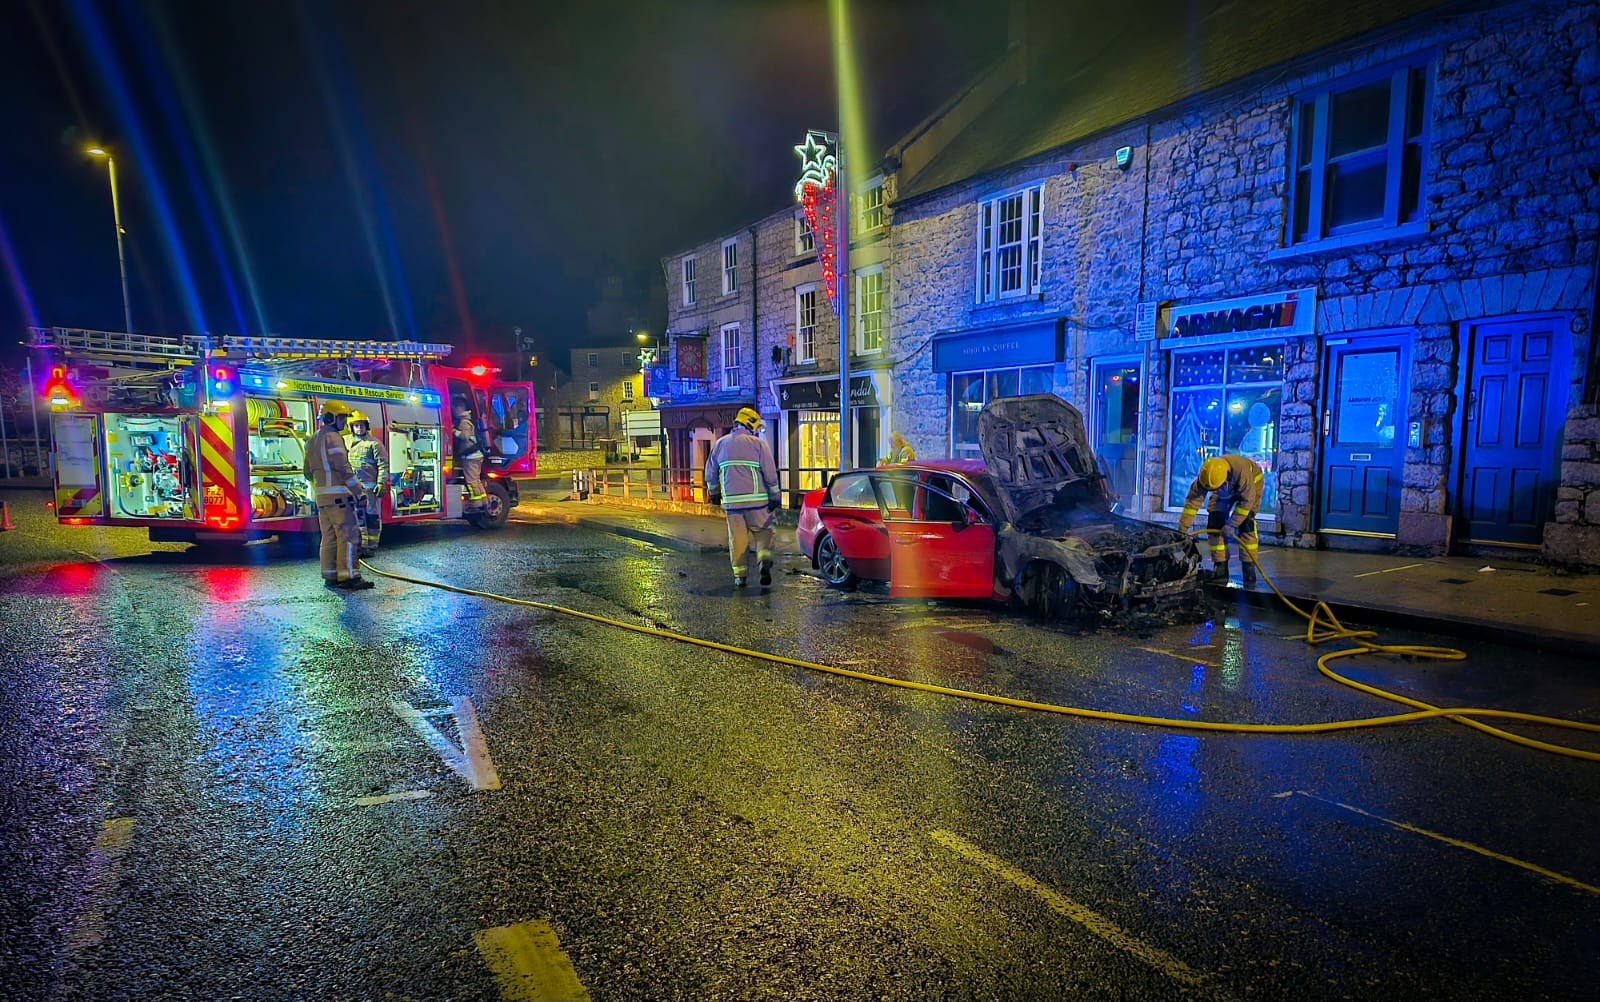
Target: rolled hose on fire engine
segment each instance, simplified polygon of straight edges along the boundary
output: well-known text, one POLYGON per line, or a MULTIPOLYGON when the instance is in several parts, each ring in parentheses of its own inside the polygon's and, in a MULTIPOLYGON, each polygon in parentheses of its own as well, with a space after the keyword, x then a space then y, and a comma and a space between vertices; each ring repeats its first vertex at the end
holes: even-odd
POLYGON ((1038 702, 877 675, 764 652, 619 620, 545 602, 502 595, 381 570, 363 559, 359 565, 373 574, 393 580, 565 615, 630 631, 777 664, 894 687, 1058 715, 1183 730, 1252 734, 1310 734, 1373 728, 1441 717, 1527 747, 1569 757, 1600 762, 1600 752, 1540 741, 1493 727, 1473 718, 1505 719, 1600 734, 1600 724, 1495 708, 1439 707, 1347 678, 1327 666, 1334 659, 1361 654, 1382 654, 1438 660, 1466 660, 1466 653, 1452 648, 1417 645, 1383 645, 1372 641, 1375 631, 1346 629, 1321 600, 1308 614, 1283 594, 1252 555, 1259 574, 1290 609, 1307 621, 1306 643, 1316 646, 1332 640, 1349 640, 1358 646, 1323 653, 1316 662, 1320 672, 1337 683, 1414 708, 1409 712, 1370 717, 1296 724, 1246 723, 1169 718, 1038 702))

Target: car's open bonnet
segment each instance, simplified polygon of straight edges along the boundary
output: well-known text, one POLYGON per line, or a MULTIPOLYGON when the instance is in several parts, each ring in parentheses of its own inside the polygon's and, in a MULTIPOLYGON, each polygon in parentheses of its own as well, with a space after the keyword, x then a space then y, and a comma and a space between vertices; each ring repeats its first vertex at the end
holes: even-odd
POLYGON ((983 456, 998 489, 1009 520, 1014 524, 1033 509, 1054 503, 1063 488, 1075 484, 1086 487, 1085 496, 1103 497, 1102 475, 1090 447, 1081 414, 1071 405, 1051 394, 996 399, 985 406, 978 417, 978 439, 983 456))

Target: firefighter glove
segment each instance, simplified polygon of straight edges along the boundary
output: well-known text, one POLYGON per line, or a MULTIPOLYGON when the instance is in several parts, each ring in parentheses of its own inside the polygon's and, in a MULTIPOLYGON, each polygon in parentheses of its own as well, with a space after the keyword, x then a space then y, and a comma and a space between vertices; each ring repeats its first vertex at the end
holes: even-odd
POLYGON ((710 504, 717 506, 721 506, 722 502, 722 496, 720 490, 713 488, 708 492, 707 499, 710 504))
POLYGON ((767 505, 767 511, 775 513, 782 506, 778 498, 769 498, 767 505))
POLYGON ((1193 522, 1193 517, 1185 515, 1180 517, 1177 524, 1177 530, 1181 533, 1187 533, 1193 522))

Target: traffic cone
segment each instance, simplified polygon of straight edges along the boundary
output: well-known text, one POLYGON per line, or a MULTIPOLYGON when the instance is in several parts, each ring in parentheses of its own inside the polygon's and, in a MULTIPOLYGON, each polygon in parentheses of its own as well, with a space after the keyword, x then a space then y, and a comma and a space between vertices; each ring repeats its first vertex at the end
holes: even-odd
POLYGON ((7 502, 0 501, 0 531, 12 531, 16 528, 11 519, 9 512, 9 506, 7 502))

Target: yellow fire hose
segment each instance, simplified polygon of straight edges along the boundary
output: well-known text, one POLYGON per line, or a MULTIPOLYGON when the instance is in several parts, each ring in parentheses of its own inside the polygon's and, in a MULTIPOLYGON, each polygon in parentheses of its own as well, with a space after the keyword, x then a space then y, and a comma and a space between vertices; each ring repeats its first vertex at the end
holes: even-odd
POLYGON ((1261 734, 1322 733, 1370 728, 1441 717, 1525 746, 1583 760, 1600 761, 1600 753, 1524 737, 1481 722, 1478 718, 1496 718, 1599 733, 1600 724, 1494 708, 1442 708, 1353 680, 1329 669, 1328 663, 1338 658, 1362 654, 1387 654, 1441 660, 1465 660, 1466 653, 1457 649, 1416 645, 1381 645, 1370 639, 1376 632, 1346 629, 1320 600, 1309 615, 1282 593, 1251 555, 1262 578, 1291 610, 1308 621, 1305 641, 1313 646, 1337 639, 1350 640, 1358 646, 1328 652, 1317 659, 1318 671, 1338 683, 1414 708, 1411 712, 1325 722, 1290 724, 1218 722, 1142 715, 1024 700, 861 672, 731 645, 623 621, 544 602, 485 592, 381 570, 362 560, 361 567, 383 578, 548 611, 640 633, 777 664, 885 685, 999 705, 1075 717, 1185 730, 1261 734))

